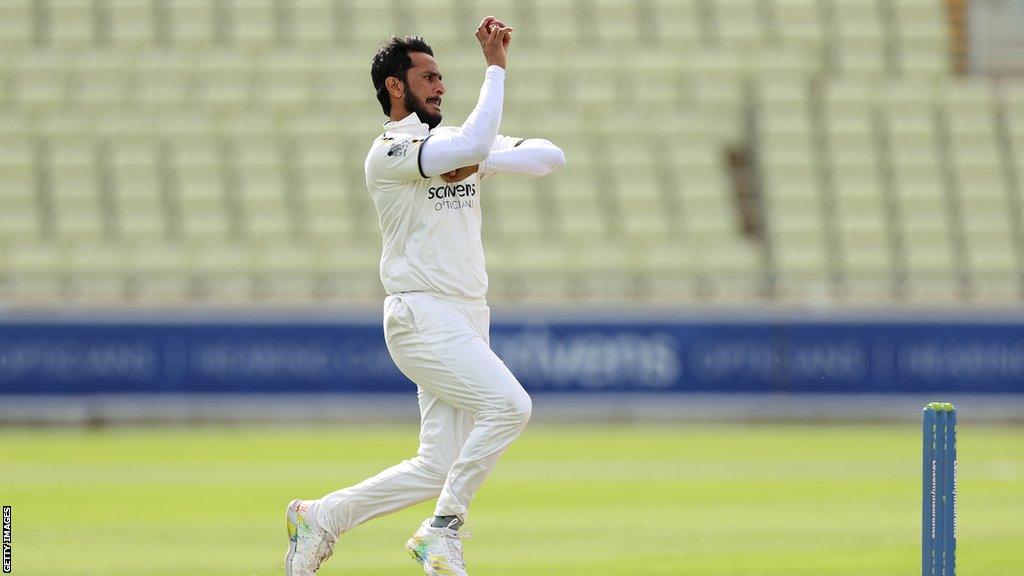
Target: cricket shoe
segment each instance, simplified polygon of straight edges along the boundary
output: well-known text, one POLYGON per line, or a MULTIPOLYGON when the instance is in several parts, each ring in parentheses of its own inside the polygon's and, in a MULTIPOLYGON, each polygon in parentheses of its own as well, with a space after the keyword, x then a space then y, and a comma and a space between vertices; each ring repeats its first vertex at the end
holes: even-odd
POLYGON ((285 576, 315 576, 321 564, 332 555, 335 542, 327 532, 320 527, 316 520, 310 513, 310 501, 296 499, 289 503, 286 514, 286 521, 289 540, 289 546, 285 561, 285 576))
POLYGON ((446 527, 431 527, 432 518, 425 520, 417 531, 406 543, 406 547, 412 558, 423 566, 424 571, 427 576, 467 576, 461 541, 457 531, 446 527))

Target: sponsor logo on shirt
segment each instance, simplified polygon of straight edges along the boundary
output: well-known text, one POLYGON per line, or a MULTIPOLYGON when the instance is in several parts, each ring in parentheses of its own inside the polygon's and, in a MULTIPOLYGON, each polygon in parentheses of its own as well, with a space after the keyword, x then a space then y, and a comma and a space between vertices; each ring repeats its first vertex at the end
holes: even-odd
POLYGON ((446 184, 442 186, 435 186, 428 188, 428 200, 438 200, 434 206, 435 211, 439 212, 444 209, 453 210, 458 210, 466 208, 473 208, 474 204, 473 198, 477 193, 477 187, 476 183, 459 183, 455 184, 446 184))
POLYGON ((465 208, 473 208, 475 202, 471 199, 465 199, 463 200, 458 199, 454 200, 444 200, 435 203, 434 209, 438 212, 446 208, 449 210, 459 210, 465 208))
POLYGON ((468 197, 475 196, 477 192, 476 183, 459 183, 455 184, 446 184, 443 186, 435 186, 428 188, 428 199, 440 199, 458 197, 468 197))

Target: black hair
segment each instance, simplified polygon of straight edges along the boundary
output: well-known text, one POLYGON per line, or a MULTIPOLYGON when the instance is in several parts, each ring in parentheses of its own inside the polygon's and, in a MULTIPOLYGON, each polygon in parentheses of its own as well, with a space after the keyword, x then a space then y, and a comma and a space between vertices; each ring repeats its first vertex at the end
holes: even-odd
POLYGON ((385 115, 390 115, 391 107, 389 95, 385 83, 386 78, 394 76, 405 82, 408 69, 412 67, 410 52, 420 52, 433 56, 432 47, 420 36, 409 36, 401 37, 391 36, 382 45, 373 57, 371 67, 371 78, 376 91, 376 95, 385 115))

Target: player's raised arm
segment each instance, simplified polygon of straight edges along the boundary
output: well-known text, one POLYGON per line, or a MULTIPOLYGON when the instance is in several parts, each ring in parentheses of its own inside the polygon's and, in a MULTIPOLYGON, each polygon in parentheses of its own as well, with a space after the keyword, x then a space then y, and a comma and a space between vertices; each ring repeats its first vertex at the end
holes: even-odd
POLYGON ((433 135, 422 145, 420 163, 424 176, 435 176, 455 169, 480 163, 489 155, 500 124, 503 104, 505 69, 507 62, 507 53, 513 29, 491 16, 483 20, 475 32, 487 63, 485 78, 476 107, 462 125, 456 129, 433 135))

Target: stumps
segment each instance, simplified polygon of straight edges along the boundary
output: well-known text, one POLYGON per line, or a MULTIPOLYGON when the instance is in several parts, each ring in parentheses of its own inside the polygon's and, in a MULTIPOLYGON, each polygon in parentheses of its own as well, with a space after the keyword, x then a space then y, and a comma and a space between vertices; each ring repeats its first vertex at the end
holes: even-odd
POLYGON ((956 525, 956 412, 953 404, 934 402, 925 407, 923 413, 922 554, 922 576, 955 576, 956 525))

